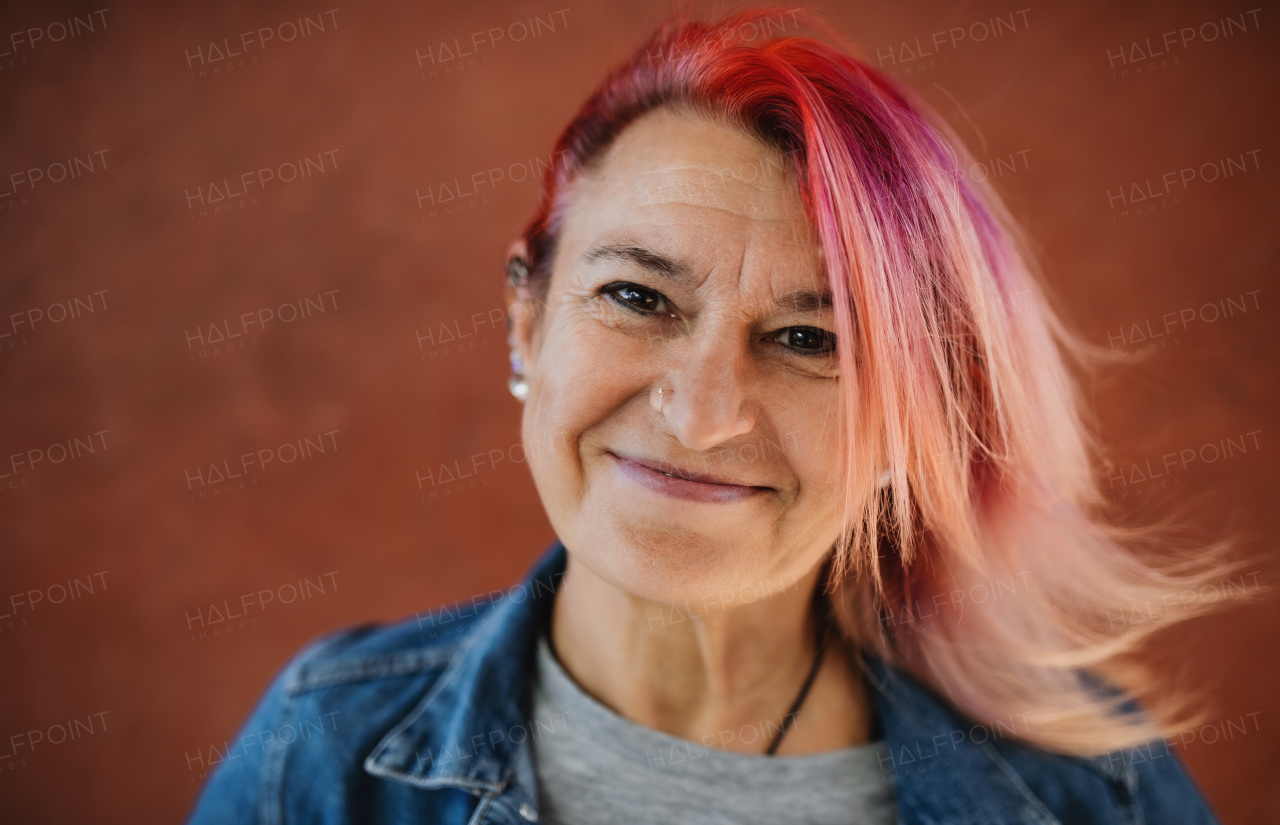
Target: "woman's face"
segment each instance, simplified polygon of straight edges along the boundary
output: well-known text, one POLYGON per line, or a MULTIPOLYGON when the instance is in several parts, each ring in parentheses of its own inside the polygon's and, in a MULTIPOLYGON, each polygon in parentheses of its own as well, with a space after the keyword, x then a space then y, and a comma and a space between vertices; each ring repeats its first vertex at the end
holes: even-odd
POLYGON ((833 314, 819 250, 788 161, 736 130, 702 117, 659 108, 634 122, 617 138, 596 168, 575 182, 544 304, 512 307, 529 390, 523 417, 523 438, 531 470, 552 525, 575 559, 612 584, 639 596, 670 603, 729 604, 785 589, 814 567, 837 540, 836 476, 839 470, 838 383, 833 314))

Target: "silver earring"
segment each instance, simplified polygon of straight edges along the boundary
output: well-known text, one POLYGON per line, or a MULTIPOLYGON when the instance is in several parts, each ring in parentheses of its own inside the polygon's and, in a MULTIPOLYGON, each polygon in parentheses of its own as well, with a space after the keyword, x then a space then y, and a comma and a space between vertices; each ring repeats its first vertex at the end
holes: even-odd
POLYGON ((878 487, 881 488, 887 487, 891 481, 891 469, 886 468, 878 479, 878 487))
POLYGON ((510 393, 518 400, 522 402, 526 400, 529 390, 528 386, 523 374, 523 363, 518 349, 513 348, 509 354, 511 373, 507 382, 510 393))

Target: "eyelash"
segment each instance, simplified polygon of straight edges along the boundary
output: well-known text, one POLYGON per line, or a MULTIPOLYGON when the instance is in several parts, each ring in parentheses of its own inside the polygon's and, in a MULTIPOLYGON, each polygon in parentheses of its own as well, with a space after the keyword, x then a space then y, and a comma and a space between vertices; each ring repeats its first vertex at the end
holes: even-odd
MULTIPOLYGON (((654 298, 658 303, 665 305, 669 299, 656 291, 631 282, 613 282, 602 287, 600 292, 616 305, 627 311, 638 315, 651 317, 662 316, 676 317, 675 312, 641 308, 621 298, 620 293, 624 291, 634 291, 654 298)), ((834 334, 816 327, 806 326, 795 326, 778 330, 769 340, 775 340, 783 335, 798 332, 815 336, 825 344, 821 349, 801 349, 778 341, 781 346, 803 357, 817 357, 834 355, 836 348, 836 339, 834 334)))

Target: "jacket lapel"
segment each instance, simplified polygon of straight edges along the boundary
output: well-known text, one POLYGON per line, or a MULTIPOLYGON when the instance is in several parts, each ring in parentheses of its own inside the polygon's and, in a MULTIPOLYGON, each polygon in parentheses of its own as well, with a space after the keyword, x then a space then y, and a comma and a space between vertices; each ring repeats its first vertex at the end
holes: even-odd
POLYGON ((540 559, 526 581, 510 589, 481 616, 467 634, 462 648, 415 709, 382 738, 363 764, 368 773, 423 788, 456 788, 491 797, 506 793, 508 803, 532 805, 536 797, 536 786, 526 728, 531 702, 529 679, 533 670, 537 633, 546 621, 567 558, 559 542, 540 559))

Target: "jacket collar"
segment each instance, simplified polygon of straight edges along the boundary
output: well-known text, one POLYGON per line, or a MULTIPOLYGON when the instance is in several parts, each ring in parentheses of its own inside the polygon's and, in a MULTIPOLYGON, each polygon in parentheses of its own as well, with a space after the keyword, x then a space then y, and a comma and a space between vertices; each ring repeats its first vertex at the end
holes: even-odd
POLYGON ((534 672, 537 634, 546 622, 568 557, 558 541, 539 560, 525 581, 498 598, 467 633, 457 654, 418 705, 380 741, 364 762, 366 772, 422 788, 457 788, 493 797, 510 790, 516 806, 535 803, 536 787, 527 727, 531 704, 529 675, 534 672))
MULTIPOLYGON (((457 655, 414 710, 384 736, 363 764, 368 773, 423 788, 456 788, 487 796, 508 795, 514 806, 536 806, 536 784, 527 729, 531 703, 530 674, 534 671, 537 635, 546 621, 568 557, 559 541, 544 554, 523 583, 495 602, 469 631, 457 655)), ((902 825, 982 822, 991 825, 1056 825, 1057 821, 994 748, 984 728, 964 719, 914 678, 875 657, 864 655, 889 755, 883 769, 892 771, 902 825)))

